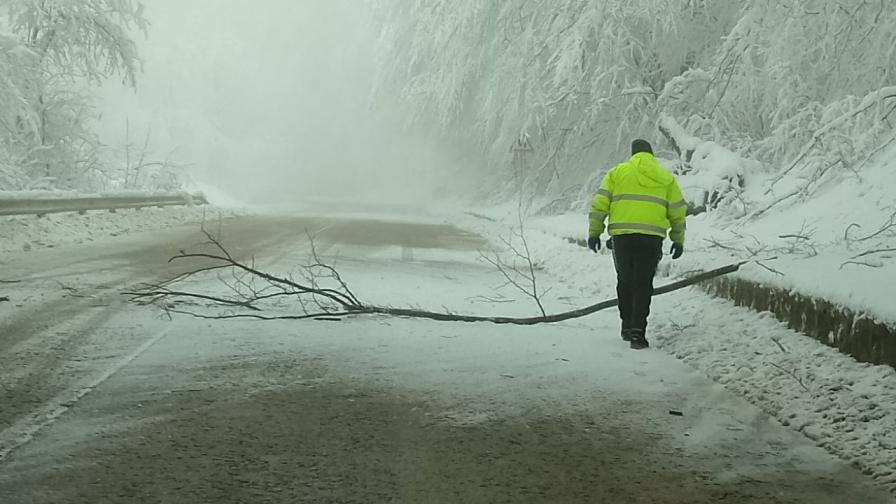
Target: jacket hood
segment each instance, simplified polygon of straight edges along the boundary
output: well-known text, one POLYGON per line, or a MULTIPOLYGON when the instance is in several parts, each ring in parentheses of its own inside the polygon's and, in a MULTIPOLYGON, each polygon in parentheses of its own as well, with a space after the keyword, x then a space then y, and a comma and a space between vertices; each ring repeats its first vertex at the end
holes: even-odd
POLYGON ((668 171, 661 167, 652 154, 643 152, 632 155, 629 161, 637 175, 639 183, 646 187, 664 187, 669 185, 674 181, 673 177, 668 171))

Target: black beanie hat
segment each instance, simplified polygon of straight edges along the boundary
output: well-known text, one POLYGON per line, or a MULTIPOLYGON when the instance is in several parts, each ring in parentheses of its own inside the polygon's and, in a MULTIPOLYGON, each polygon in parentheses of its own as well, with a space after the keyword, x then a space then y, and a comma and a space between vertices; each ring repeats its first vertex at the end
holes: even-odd
POLYGON ((632 155, 643 152, 653 154, 652 146, 648 141, 641 139, 637 139, 632 142, 632 155))

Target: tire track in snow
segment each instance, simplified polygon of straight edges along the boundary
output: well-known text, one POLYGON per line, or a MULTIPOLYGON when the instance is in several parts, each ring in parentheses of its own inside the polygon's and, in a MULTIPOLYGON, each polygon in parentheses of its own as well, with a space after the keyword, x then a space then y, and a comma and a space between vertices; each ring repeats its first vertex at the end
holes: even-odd
POLYGON ((83 385, 77 386, 57 396, 38 410, 21 419, 10 427, 0 432, 0 464, 16 450, 31 441, 37 433, 54 422, 65 413, 77 404, 80 400, 133 361, 167 335, 176 326, 170 325, 163 329, 113 366, 83 385))
MULTIPOLYGON (((99 313, 88 309, 95 299, 75 298, 50 299, 16 317, 6 324, 4 332, 15 338, 0 342, 8 346, 7 350, 16 350, 17 346, 26 345, 32 351, 12 352, 6 359, 41 354, 34 345, 40 344, 46 346, 48 342, 60 339, 85 345, 95 333, 122 305, 123 301, 112 295, 105 300, 99 313), (48 324, 40 317, 34 317, 39 313, 53 313, 52 322, 48 324)), ((94 369, 93 379, 86 377, 68 384, 63 392, 57 394, 50 399, 41 401, 42 405, 24 414, 14 413, 9 426, 0 431, 0 464, 15 451, 34 439, 39 432, 52 424, 88 394, 137 358, 175 328, 168 325, 133 351, 98 375, 94 369)), ((238 228, 234 238, 240 255, 255 258, 255 253, 262 252, 266 255, 260 263, 272 266, 291 254, 311 250, 310 242, 303 243, 298 249, 294 247, 295 230, 278 219, 271 219, 266 229, 253 226, 238 228)), ((121 271, 116 277, 104 279, 105 289, 110 293, 123 290, 136 283, 138 278, 145 282, 157 280, 159 273, 141 264, 141 259, 151 258, 160 251, 157 246, 145 249, 110 252, 110 257, 126 256, 139 265, 140 277, 134 278, 133 271, 121 271)), ((33 376, 26 369, 24 378, 34 382, 59 370, 59 364, 68 363, 72 353, 70 349, 58 355, 56 351, 45 358, 53 361, 28 361, 26 368, 31 369, 43 367, 46 371, 33 376)), ((317 235, 330 229, 334 225, 320 223, 312 234, 317 235)), ((45 388, 48 397, 54 392, 45 388)), ((52 349, 60 343, 49 343, 52 349)))

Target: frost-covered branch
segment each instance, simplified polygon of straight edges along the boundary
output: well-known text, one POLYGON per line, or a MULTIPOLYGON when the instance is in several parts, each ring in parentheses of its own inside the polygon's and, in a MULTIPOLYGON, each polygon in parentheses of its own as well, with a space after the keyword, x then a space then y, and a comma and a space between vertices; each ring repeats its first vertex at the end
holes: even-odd
POLYGON ((767 194, 771 192, 774 186, 804 161, 811 151, 820 145, 825 135, 844 125, 874 107, 878 107, 887 100, 896 99, 896 86, 889 86, 874 91, 865 96, 857 106, 828 122, 818 129, 811 135, 811 139, 795 159, 770 182, 767 194))

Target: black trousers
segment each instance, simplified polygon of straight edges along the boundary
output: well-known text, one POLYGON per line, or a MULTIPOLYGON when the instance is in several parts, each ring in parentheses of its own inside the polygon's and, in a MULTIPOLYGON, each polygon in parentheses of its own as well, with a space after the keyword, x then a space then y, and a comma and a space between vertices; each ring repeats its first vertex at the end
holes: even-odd
POLYGON ((655 236, 635 234, 613 236, 613 254, 617 277, 617 291, 619 311, 623 330, 635 330, 643 334, 646 330, 653 290, 653 281, 662 253, 663 238, 655 236))

